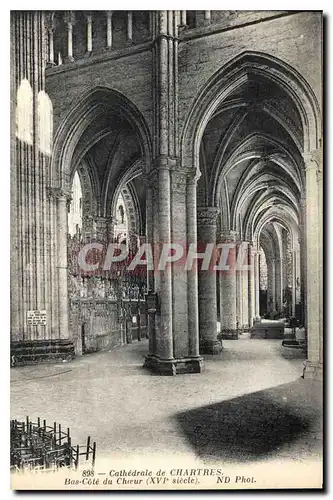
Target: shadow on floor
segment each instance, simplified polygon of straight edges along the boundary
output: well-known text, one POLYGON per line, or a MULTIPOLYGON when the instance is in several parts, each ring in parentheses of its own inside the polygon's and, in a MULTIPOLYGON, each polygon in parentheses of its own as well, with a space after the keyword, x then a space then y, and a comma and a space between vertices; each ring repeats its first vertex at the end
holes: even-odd
POLYGON ((213 457, 231 462, 244 462, 264 459, 268 456, 283 454, 295 458, 313 453, 321 453, 322 440, 321 435, 321 406, 316 388, 311 389, 311 397, 306 392, 304 380, 297 381, 267 390, 261 391, 211 405, 180 413, 176 417, 182 431, 194 449, 197 455, 203 458, 213 457))

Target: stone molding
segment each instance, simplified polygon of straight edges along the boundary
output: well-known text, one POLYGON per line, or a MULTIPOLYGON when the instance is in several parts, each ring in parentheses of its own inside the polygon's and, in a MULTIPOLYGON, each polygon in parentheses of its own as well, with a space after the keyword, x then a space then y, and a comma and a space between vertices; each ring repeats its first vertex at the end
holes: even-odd
POLYGON ((66 198, 67 202, 69 202, 70 203, 72 199, 71 193, 67 190, 63 188, 49 187, 48 186, 47 191, 48 197, 54 199, 54 200, 58 200, 62 198, 66 198))
POLYGON ((56 28, 55 13, 54 11, 50 12, 47 12, 45 15, 45 27, 48 33, 52 33, 54 32, 56 28))
POLYGON ((232 242, 230 243, 236 242, 237 236, 237 231, 231 230, 227 231, 221 231, 219 237, 219 242, 221 243, 225 243, 232 242))
POLYGON ((171 188, 172 192, 176 192, 181 194, 185 194, 186 190, 187 182, 187 175, 186 173, 182 171, 172 170, 171 173, 171 188))
POLYGON ((317 182, 320 182, 322 180, 323 160, 323 148, 321 147, 317 149, 306 153, 304 153, 303 158, 304 158, 305 166, 306 171, 311 169, 316 169, 317 182))
POLYGON ((200 226, 216 226, 217 224, 217 218, 219 214, 219 209, 216 207, 199 207, 197 210, 197 221, 200 226))
POLYGON ((75 15, 73 11, 66 11, 66 13, 64 15, 64 22, 69 25, 70 23, 73 27, 75 24, 75 15))

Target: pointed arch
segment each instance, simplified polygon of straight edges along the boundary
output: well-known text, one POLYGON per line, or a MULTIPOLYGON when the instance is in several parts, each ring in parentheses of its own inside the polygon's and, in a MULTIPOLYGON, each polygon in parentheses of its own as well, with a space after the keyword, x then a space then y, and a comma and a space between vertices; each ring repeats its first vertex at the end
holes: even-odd
POLYGON ((252 51, 246 51, 237 56, 226 64, 213 75, 199 93, 189 113, 183 130, 181 142, 181 157, 183 166, 191 166, 199 172, 199 155, 200 145, 204 131, 209 121, 223 101, 249 80, 249 76, 255 74, 265 78, 282 88, 290 97, 298 110, 302 124, 304 140, 304 152, 317 149, 320 144, 321 136, 321 122, 319 105, 313 91, 302 75, 284 61, 268 54, 252 51))
POLYGON ((53 184, 68 190, 68 182, 71 175, 71 166, 73 154, 76 146, 83 133, 92 119, 92 116, 96 117, 107 109, 111 109, 117 112, 120 117, 128 121, 133 127, 136 133, 140 146, 143 170, 149 172, 151 165, 151 140, 149 130, 145 120, 142 114, 139 110, 126 96, 115 90, 110 88, 97 86, 77 99, 62 121, 56 133, 54 143, 54 148, 51 161, 51 176, 53 184))

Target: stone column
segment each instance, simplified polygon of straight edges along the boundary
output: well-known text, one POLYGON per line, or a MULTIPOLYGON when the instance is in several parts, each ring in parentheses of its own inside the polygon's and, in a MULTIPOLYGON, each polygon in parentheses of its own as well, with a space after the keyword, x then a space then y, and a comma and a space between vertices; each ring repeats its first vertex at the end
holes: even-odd
POLYGON ((306 253, 306 196, 304 193, 301 197, 300 208, 300 237, 299 241, 300 245, 300 291, 301 313, 301 324, 306 327, 307 323, 307 298, 306 294, 307 282, 307 276, 306 253))
MULTIPOLYGON (((154 240, 153 215, 153 185, 148 185, 146 193, 146 240, 153 248, 154 240)), ((156 310, 154 309, 148 310, 148 321, 147 328, 149 343, 149 351, 150 355, 156 355, 156 331, 155 318, 156 310)), ((147 293, 153 293, 155 289, 154 284, 154 271, 147 266, 147 293)))
POLYGON ((71 11, 70 11, 65 14, 65 16, 64 20, 67 25, 67 37, 68 35, 67 42, 67 62, 72 62, 74 61, 73 52, 73 27, 75 23, 75 17, 73 12, 71 11))
POLYGON ((260 321, 260 254, 259 250, 254 250, 254 275, 255 297, 255 317, 256 321, 260 321))
POLYGON ((282 309, 282 262, 280 258, 276 258, 275 261, 275 298, 276 310, 280 312, 282 309))
MULTIPOLYGON (((222 348, 221 342, 217 340, 217 308, 216 285, 216 274, 211 267, 207 270, 201 270, 202 263, 198 263, 198 284, 199 306, 199 321, 200 349, 201 353, 212 354, 216 354, 220 352, 222 348)), ((198 225, 198 248, 200 253, 205 251, 208 244, 216 245, 216 234, 218 209, 214 207, 204 207, 198 209, 197 217, 198 225)))
POLYGON ((305 378, 322 378, 323 354, 323 333, 322 310, 323 288, 323 280, 322 219, 323 215, 322 196, 322 148, 305 155, 306 181, 306 293, 307 315, 307 361, 304 373, 305 378))
MULTIPOLYGON (((173 348, 172 296, 172 278, 171 267, 168 265, 163 267, 163 269, 158 269, 159 259, 160 252, 164 245, 170 246, 171 240, 171 204, 170 181, 170 171, 167 165, 161 162, 152 174, 154 182, 151 179, 151 184, 155 184, 155 192, 152 201, 153 224, 154 236, 154 288, 157 295, 157 304, 155 322, 155 335, 150 344, 151 349, 145 361, 145 366, 161 374, 170 375, 176 375, 176 369, 173 348)), ((151 333, 154 328, 150 325, 151 333)))
POLYGON ((11 44, 11 73, 10 77, 11 105, 11 180, 11 248, 12 254, 10 299, 11 303, 11 340, 16 341, 46 340, 59 338, 58 309, 58 288, 57 257, 54 251, 56 235, 52 225, 56 226, 56 214, 52 211, 55 203, 48 195, 48 187, 50 183, 49 155, 42 151, 38 134, 40 119, 38 102, 41 91, 45 92, 45 69, 48 51, 45 22, 45 13, 40 11, 11 11, 11 44), (27 325, 27 313, 31 310, 46 310, 46 325, 27 325), (18 98, 24 84, 28 99, 24 103, 18 98), (29 130, 25 130, 27 119, 30 124, 29 130))
MULTIPOLYGON (((243 299, 242 278, 242 272, 236 265, 236 312, 237 310, 236 321, 237 327, 239 330, 242 329, 243 321, 243 299)), ((239 252, 240 242, 238 242, 237 245, 236 249, 237 253, 237 258, 239 252)))
POLYGON ((294 252, 295 276, 295 304, 299 304, 301 300, 301 280, 300 259, 300 248, 299 241, 298 239, 294 252))
POLYGON ((154 245, 157 255, 155 259, 154 287, 158 298, 155 327, 156 331, 156 345, 151 347, 145 362, 147 367, 160 374, 173 375, 180 373, 193 373, 201 371, 201 358, 196 355, 195 344, 190 344, 188 325, 187 286, 187 273, 182 270, 178 273, 175 267, 169 264, 159 267, 161 252, 172 249, 171 244, 183 242, 171 241, 175 238, 186 239, 188 223, 186 210, 187 194, 186 174, 191 171, 192 165, 180 166, 180 155, 178 137, 178 11, 152 11, 153 40, 152 46, 153 88, 153 135, 151 172, 149 176, 152 180, 150 185, 154 186, 152 206, 154 245))
POLYGON ((254 245, 251 243, 248 248, 249 253, 248 254, 248 261, 249 265, 248 276, 248 291, 249 307, 248 312, 249 318, 249 327, 252 327, 256 315, 255 308, 255 267, 254 263, 255 259, 255 254, 254 245))
POLYGON ((48 66, 53 66, 55 65, 54 58, 54 33, 55 27, 54 16, 55 12, 51 12, 46 15, 46 27, 48 35, 48 63, 47 61, 48 66))
POLYGON ((274 311, 276 308, 276 298, 275 293, 276 295, 275 278, 275 259, 266 255, 267 269, 267 291, 268 311, 270 312, 274 311))
POLYGON ((89 14, 86 14, 86 19, 87 23, 86 27, 87 31, 87 55, 90 55, 92 51, 92 16, 89 12, 89 14))
POLYGON ((180 10, 181 16, 181 24, 180 24, 182 27, 186 26, 187 22, 186 21, 186 10, 182 10, 181 12, 180 10))
POLYGON ((129 11, 127 15, 127 40, 130 42, 132 42, 133 34, 133 15, 132 11, 129 11))
POLYGON ((109 242, 113 241, 114 235, 114 229, 115 223, 114 218, 113 216, 109 216, 106 220, 106 227, 107 241, 109 242))
POLYGON ((211 19, 211 11, 209 10, 205 11, 204 12, 204 18, 206 22, 210 23, 211 19))
POLYGON ((95 238, 103 242, 107 242, 108 240, 108 232, 110 219, 109 219, 105 217, 94 217, 95 227, 95 238))
POLYGON ((249 287, 248 262, 248 242, 243 241, 238 245, 237 264, 240 282, 239 286, 240 290, 240 301, 242 302, 241 309, 241 314, 242 314, 240 326, 246 329, 249 325, 249 292, 248 287, 249 287))
POLYGON ((291 236, 284 228, 281 232, 281 282, 282 298, 282 302, 281 304, 283 308, 283 295, 285 291, 288 287, 290 282, 290 268, 289 266, 290 258, 292 262, 292 253, 290 241, 291 236))
MULTIPOLYGON (((187 273, 187 294, 188 318, 189 357, 199 358, 199 364, 202 360, 199 356, 199 319, 198 296, 198 276, 196 267, 194 265, 187 273)), ((196 193, 198 176, 192 175, 194 176, 188 176, 186 190, 186 203, 187 225, 187 246, 192 244, 197 246, 197 216, 196 193)))
MULTIPOLYGON (((159 272, 159 295, 161 300, 160 307, 159 353, 161 359, 168 361, 173 359, 172 317, 172 283, 171 268, 168 266, 159 272)), ((170 173, 168 168, 160 168, 158 172, 158 204, 159 242, 161 247, 165 244, 170 244, 171 236, 171 212, 170 173)))
MULTIPOLYGON (((173 332, 173 341, 174 357, 177 359, 186 358, 189 354, 188 313, 187 277, 188 273, 183 264, 184 259, 171 264, 167 264, 171 267, 172 275, 172 310, 173 332)), ((171 222, 171 242, 181 247, 184 252, 186 246, 187 230, 187 221, 186 210, 187 200, 186 196, 188 178, 186 171, 182 170, 178 167, 171 169, 171 211, 172 215, 171 222)))
POLYGON ((237 293, 236 282, 236 262, 237 258, 236 237, 236 233, 233 231, 222 233, 220 237, 220 243, 226 246, 222 247, 222 252, 224 251, 229 255, 226 264, 225 269, 219 270, 220 296, 220 311, 221 333, 221 338, 230 339, 238 339, 237 320, 236 293, 237 293))
POLYGON ((296 290, 297 282, 296 259, 296 252, 293 248, 292 253, 292 305, 291 314, 294 318, 295 315, 296 305, 296 290))
POLYGON ((110 49, 112 48, 112 11, 107 11, 107 48, 110 49))
POLYGON ((68 320, 68 289, 67 242, 68 223, 67 219, 68 211, 68 205, 70 198, 70 194, 62 190, 58 190, 57 199, 58 197, 57 210, 57 221, 58 225, 57 232, 58 266, 59 296, 59 337, 64 339, 69 337, 68 320))

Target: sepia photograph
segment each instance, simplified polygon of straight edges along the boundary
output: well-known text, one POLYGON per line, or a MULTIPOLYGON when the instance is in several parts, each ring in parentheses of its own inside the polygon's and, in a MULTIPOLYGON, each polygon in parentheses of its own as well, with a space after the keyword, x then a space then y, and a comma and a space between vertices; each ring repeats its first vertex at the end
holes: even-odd
POLYGON ((323 489, 323 129, 324 19, 322 10, 10 10, 10 176, 10 360, 10 416, 10 468, 11 490, 106 490, 121 491, 323 489))

